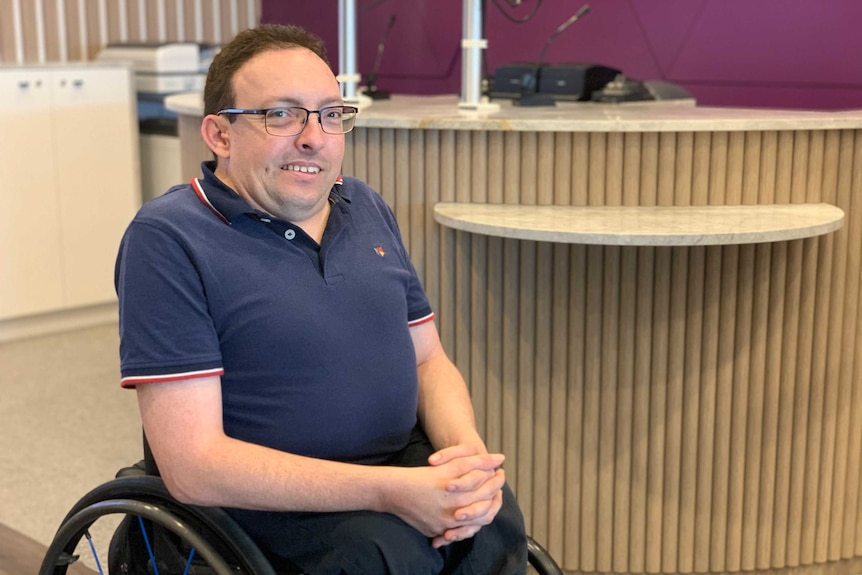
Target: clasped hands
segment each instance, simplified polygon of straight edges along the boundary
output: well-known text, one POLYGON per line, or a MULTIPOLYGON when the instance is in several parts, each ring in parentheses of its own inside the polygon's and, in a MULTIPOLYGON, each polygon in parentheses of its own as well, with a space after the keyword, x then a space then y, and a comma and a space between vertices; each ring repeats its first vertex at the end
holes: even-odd
POLYGON ((436 452, 429 457, 429 467, 414 467, 406 470, 413 475, 397 515, 431 539, 432 546, 438 548, 457 541, 473 537, 482 527, 491 523, 502 506, 502 489, 505 482, 505 473, 501 467, 505 457, 501 454, 487 454, 472 446, 456 445, 436 452))

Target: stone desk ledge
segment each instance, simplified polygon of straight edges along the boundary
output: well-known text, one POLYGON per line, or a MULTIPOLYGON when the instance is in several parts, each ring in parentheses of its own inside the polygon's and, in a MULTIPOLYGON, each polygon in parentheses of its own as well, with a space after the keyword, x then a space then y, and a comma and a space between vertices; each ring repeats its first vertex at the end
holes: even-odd
POLYGON ((524 240, 585 244, 631 246, 689 246, 747 244, 793 240, 826 234, 841 228, 845 214, 840 208, 826 204, 644 207, 533 206, 500 204, 438 203, 434 209, 435 220, 444 226, 468 232, 524 240))
MULTIPOLYGON (((589 102, 559 102, 553 107, 521 107, 513 105, 512 100, 494 100, 500 107, 498 111, 487 113, 462 111, 458 109, 458 97, 453 95, 424 96, 410 95, 394 95, 388 100, 378 101, 360 110, 356 124, 360 128, 560 132, 673 132, 822 129, 854 129, 862 127, 862 110, 832 111, 814 111, 701 107, 688 100, 612 104, 589 102)), ((200 117, 204 114, 200 91, 169 96, 165 101, 166 108, 176 113, 200 117)))

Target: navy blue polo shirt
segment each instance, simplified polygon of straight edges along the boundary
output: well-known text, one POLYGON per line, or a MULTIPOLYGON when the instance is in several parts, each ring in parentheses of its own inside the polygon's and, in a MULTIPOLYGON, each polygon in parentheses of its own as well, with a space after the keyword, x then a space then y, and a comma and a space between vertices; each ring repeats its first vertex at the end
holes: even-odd
POLYGON ((405 248, 392 211, 375 191, 357 179, 345 178, 330 193, 331 211, 320 246, 298 227, 255 210, 213 174, 211 163, 203 164, 204 178, 174 188, 143 206, 126 231, 118 255, 115 281, 120 304, 121 366, 124 387, 215 375, 221 375, 225 432, 232 437, 297 454, 341 461, 377 463, 404 447, 416 422, 417 394, 416 359, 408 327, 433 319, 432 310, 405 248))

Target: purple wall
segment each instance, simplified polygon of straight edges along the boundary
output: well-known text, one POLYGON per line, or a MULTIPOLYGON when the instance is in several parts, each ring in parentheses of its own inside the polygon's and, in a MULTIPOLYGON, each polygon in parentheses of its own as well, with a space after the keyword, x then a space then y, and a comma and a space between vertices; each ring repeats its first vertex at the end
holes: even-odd
MULTIPOLYGON (((824 109, 862 108, 862 0, 588 0, 592 11, 565 31, 550 46, 545 57, 548 62, 594 62, 616 67, 632 77, 645 80, 664 79, 685 86, 702 105, 824 109)), ((460 62, 461 2, 456 0, 358 0, 359 69, 365 73, 373 67, 378 43, 392 14, 398 17, 383 54, 378 87, 396 93, 422 94, 459 93, 461 82, 460 62)), ((490 74, 502 63, 536 60, 548 36, 586 1, 524 0, 518 9, 509 8, 505 0, 486 0, 487 65, 490 74), (521 19, 537 7, 541 3, 529 23, 513 24, 504 15, 521 19)), ((334 70, 338 67, 337 2, 316 0, 262 0, 262 22, 297 23, 322 36, 329 47, 330 60, 334 70)))

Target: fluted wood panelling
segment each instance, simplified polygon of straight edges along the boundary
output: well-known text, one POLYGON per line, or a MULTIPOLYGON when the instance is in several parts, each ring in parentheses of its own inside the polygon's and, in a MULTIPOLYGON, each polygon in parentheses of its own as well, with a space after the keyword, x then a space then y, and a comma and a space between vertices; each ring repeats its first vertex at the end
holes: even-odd
POLYGON ((0 0, 0 64, 13 64, 78 61, 90 61, 106 45, 111 43, 184 41, 217 44, 225 43, 241 30, 254 26, 258 23, 261 11, 260 0, 0 0))
POLYGON ((862 219, 862 131, 822 131, 657 133, 536 133, 358 128, 349 138, 344 172, 364 178, 391 203, 438 315, 443 342, 469 381, 480 428, 490 448, 507 453, 506 473, 520 500, 530 532, 569 570, 586 572, 653 573, 736 572, 744 570, 838 573, 859 572, 862 549, 862 500, 859 496, 862 439, 862 324, 859 320, 862 219), (442 228, 433 221, 433 205, 439 201, 572 205, 679 205, 829 202, 846 211, 844 228, 828 236, 788 242, 720 247, 612 247, 550 244, 475 235, 442 228))

